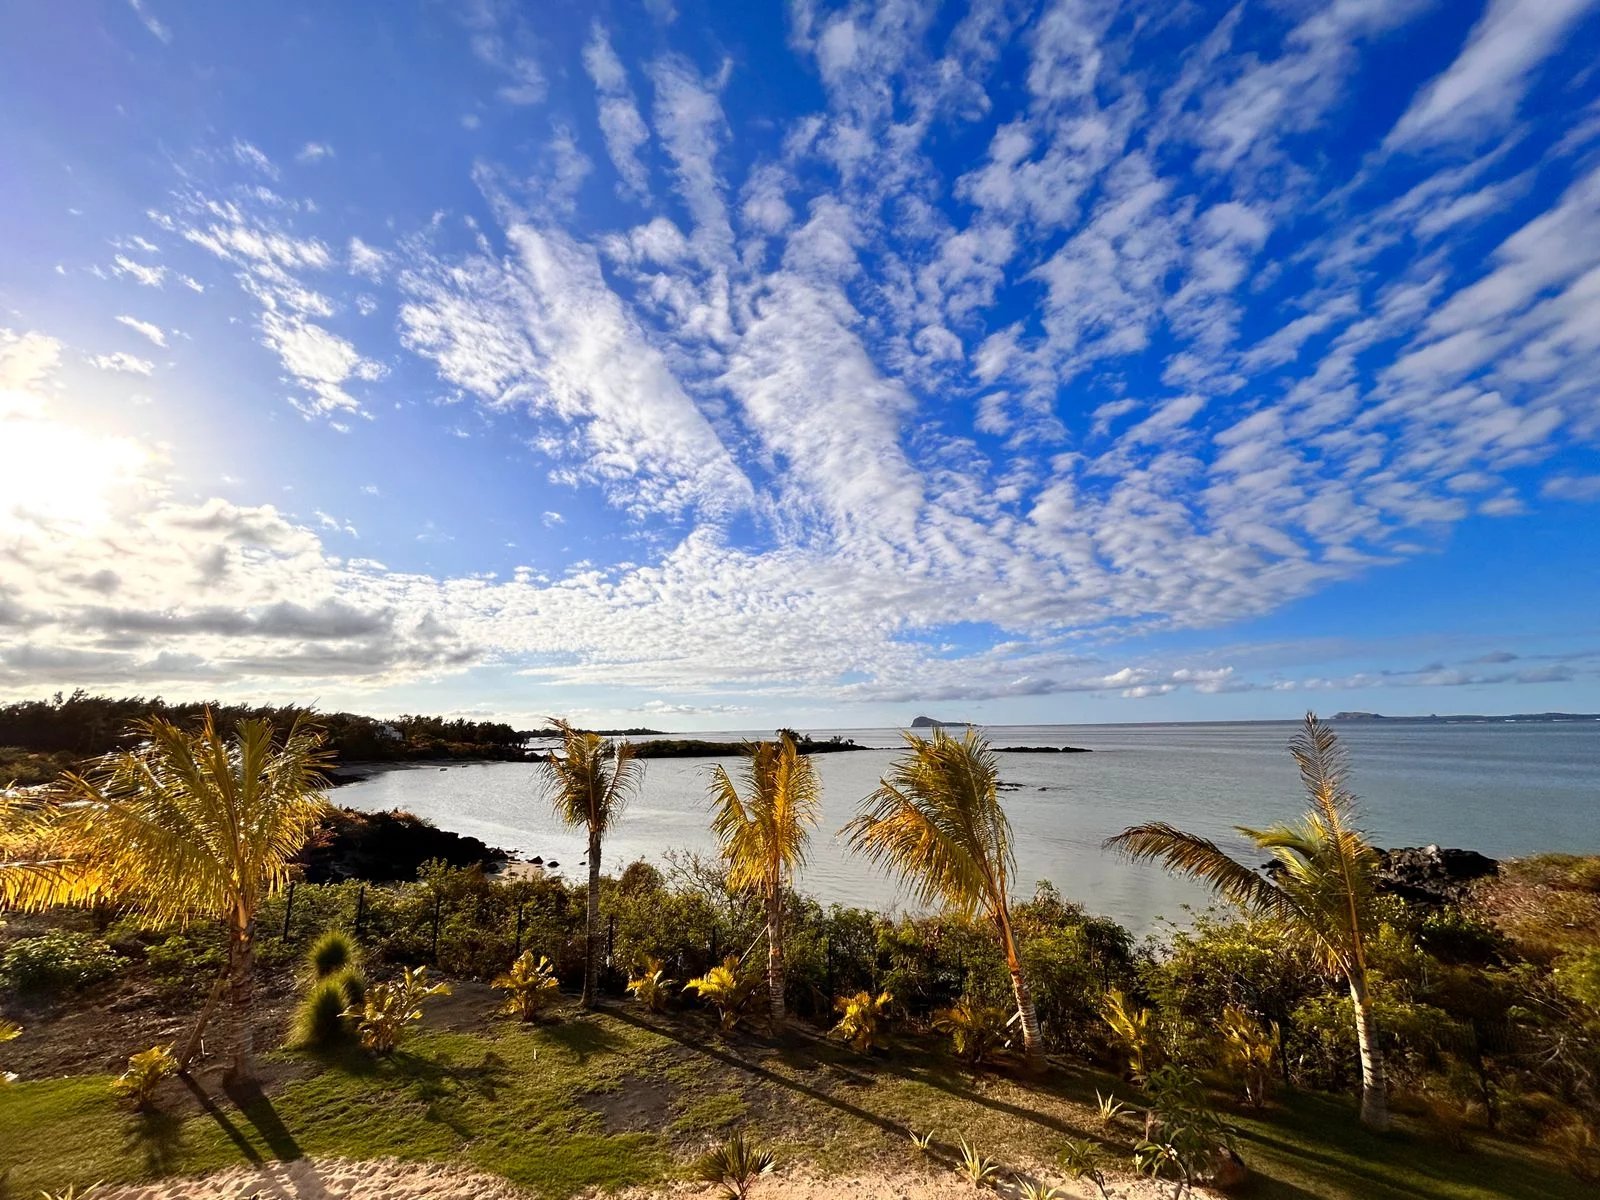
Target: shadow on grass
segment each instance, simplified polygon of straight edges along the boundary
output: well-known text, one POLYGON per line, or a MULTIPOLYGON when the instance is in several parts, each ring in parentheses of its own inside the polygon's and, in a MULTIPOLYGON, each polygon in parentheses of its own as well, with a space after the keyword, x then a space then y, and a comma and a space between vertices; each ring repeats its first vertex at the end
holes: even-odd
POLYGON ((617 1051, 624 1046, 623 1040, 602 1025, 592 1020, 578 1019, 540 1027, 540 1033, 546 1039, 573 1053, 581 1065, 592 1055, 617 1051))
POLYGON ((135 1113, 129 1120, 124 1130, 123 1157, 130 1159, 139 1159, 146 1174, 153 1175, 168 1174, 175 1170, 183 1147, 182 1136, 183 1116, 162 1109, 135 1113))

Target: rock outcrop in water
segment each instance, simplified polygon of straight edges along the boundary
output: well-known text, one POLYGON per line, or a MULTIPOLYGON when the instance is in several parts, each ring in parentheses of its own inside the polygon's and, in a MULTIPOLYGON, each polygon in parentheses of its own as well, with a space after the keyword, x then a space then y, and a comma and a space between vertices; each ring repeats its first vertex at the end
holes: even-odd
POLYGON ((1380 889, 1407 899, 1427 903, 1444 903, 1459 900, 1467 888, 1474 880, 1499 874, 1499 861, 1472 850, 1442 848, 1436 845, 1417 848, 1397 848, 1383 851, 1378 876, 1380 889))
POLYGON ((476 838, 437 828, 431 822, 401 810, 368 813, 342 807, 336 810, 321 832, 299 858, 306 881, 317 883, 356 879, 378 882, 413 881, 421 864, 431 859, 441 859, 456 867, 480 865, 487 869, 503 865, 511 856, 505 851, 490 846, 476 838))

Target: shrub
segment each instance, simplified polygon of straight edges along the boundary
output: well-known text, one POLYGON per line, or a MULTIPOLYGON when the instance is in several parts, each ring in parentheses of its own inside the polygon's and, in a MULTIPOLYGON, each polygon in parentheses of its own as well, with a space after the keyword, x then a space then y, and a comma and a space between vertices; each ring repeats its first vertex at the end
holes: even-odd
POLYGON ((352 937, 340 930, 328 930, 320 936, 307 953, 306 964, 311 980, 322 980, 344 971, 360 968, 360 955, 358 946, 352 937))
POLYGON ((886 1022, 888 1009, 893 1002, 893 996, 885 990, 875 997, 868 991, 862 991, 850 996, 839 997, 835 1002, 835 1009, 842 1017, 830 1032, 830 1036, 847 1041, 858 1052, 869 1053, 877 1043, 882 1025, 886 1022))
POLYGON ((507 998, 500 1011, 526 1021, 534 1020, 540 1012, 558 993, 559 984, 549 959, 542 956, 536 961, 531 950, 522 952, 508 971, 496 977, 491 984, 493 988, 509 992, 507 998))
POLYGON ((343 1015, 355 1019, 362 1046, 379 1055, 391 1054, 398 1046, 408 1025, 423 1018, 422 1002, 432 997, 451 994, 447 983, 427 983, 427 967, 405 968, 399 981, 374 985, 367 989, 362 1003, 349 1005, 343 1015))
POLYGON ((696 1178, 716 1185, 727 1200, 744 1200, 757 1179, 771 1173, 776 1164, 772 1153, 747 1140, 742 1131, 735 1133, 727 1142, 715 1147, 700 1158, 695 1165, 696 1178))
POLYGON ((297 1009, 291 1031, 290 1045, 304 1049, 327 1049, 347 1041, 352 1031, 351 1021, 346 1012, 364 1005, 366 989, 364 978, 357 970, 346 968, 328 976, 315 980, 297 1009))
POLYGON ((738 956, 729 956, 723 963, 710 969, 705 975, 688 981, 685 987, 696 991, 702 999, 713 1005, 719 1013, 719 1027, 723 1033, 730 1032, 737 1027, 749 1006, 759 981, 755 975, 741 971, 738 956))
POLYGON ((1587 1183, 1600 1183, 1600 1133, 1583 1117, 1573 1114, 1544 1138, 1545 1144, 1554 1152, 1567 1170, 1580 1180, 1587 1183))
POLYGON ((1103 1200, 1109 1200, 1110 1195, 1104 1172, 1106 1157, 1098 1145, 1086 1140, 1070 1140, 1065 1143, 1059 1160, 1063 1168, 1072 1178, 1093 1184, 1103 1200))
POLYGON ((1120 989, 1111 989, 1105 994, 1100 1007, 1100 1014, 1114 1041, 1126 1058, 1128 1076, 1136 1081, 1145 1077, 1155 1046, 1151 1010, 1133 1004, 1120 989))
POLYGON ((143 1111, 149 1109, 153 1101, 155 1090, 162 1080, 177 1072, 178 1065, 170 1044, 163 1046, 158 1045, 129 1057, 127 1070, 112 1083, 112 1088, 118 1095, 131 1100, 136 1110, 143 1111))
POLYGON ((979 1187, 991 1184, 998 1178, 999 1168, 994 1161, 981 1153, 963 1137, 959 1141, 960 1156, 957 1169, 972 1184, 979 1187))
POLYGON ((1246 1101, 1258 1109, 1264 1105, 1271 1087, 1278 1049, 1279 1027, 1275 1022, 1263 1024, 1239 1006, 1228 1006, 1223 1012, 1219 1028, 1221 1040, 1221 1057, 1223 1068, 1241 1085, 1246 1101))
POLYGON ((672 989, 676 987, 676 980, 668 977, 661 961, 652 957, 647 959, 643 973, 627 982, 627 990, 651 1012, 664 1012, 670 1002, 672 989))
MULTIPOLYGON (((8 1020, 0 1018, 0 1044, 13 1040, 22 1034, 22 1027, 8 1020)), ((16 1074, 0 1070, 0 1087, 13 1082, 16 1078, 16 1074)))
POLYGON ((969 998, 965 998, 936 1014, 932 1027, 949 1036, 956 1055, 973 1066, 991 1060, 995 1053, 1007 1043, 1008 1013, 998 1006, 984 1004, 969 998))
POLYGON ((35 995, 49 995, 82 988, 110 977, 119 969, 122 960, 103 939, 80 933, 54 930, 41 935, 17 940, 0 955, 0 989, 35 995))

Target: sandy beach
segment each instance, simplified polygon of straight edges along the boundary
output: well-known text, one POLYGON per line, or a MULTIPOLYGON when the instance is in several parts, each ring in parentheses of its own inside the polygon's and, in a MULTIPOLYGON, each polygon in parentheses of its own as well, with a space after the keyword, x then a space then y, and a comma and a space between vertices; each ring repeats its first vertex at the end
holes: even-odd
MULTIPOLYGON (((533 1195, 499 1178, 456 1166, 384 1160, 301 1159, 111 1190, 97 1195, 109 1200, 522 1200, 533 1195)), ((879 1172, 840 1176, 817 1176, 799 1168, 776 1173, 754 1185, 751 1200, 968 1200, 992 1190, 975 1188, 956 1172, 931 1166, 925 1171, 879 1172)), ((610 1193, 624 1200, 716 1200, 722 1193, 706 1184, 687 1181, 610 1193)), ((1149 1182, 1132 1180, 1115 1183, 1115 1195, 1126 1200, 1156 1200, 1166 1193, 1149 1182)), ((1091 1184, 1063 1182, 1053 1173, 1049 1176, 1064 1198, 1088 1200, 1099 1195, 1091 1184)), ((992 1194, 1015 1198, 1019 1190, 1009 1177, 992 1194)), ((1216 1194, 1199 1188, 1195 1194, 1205 1198, 1216 1194)))

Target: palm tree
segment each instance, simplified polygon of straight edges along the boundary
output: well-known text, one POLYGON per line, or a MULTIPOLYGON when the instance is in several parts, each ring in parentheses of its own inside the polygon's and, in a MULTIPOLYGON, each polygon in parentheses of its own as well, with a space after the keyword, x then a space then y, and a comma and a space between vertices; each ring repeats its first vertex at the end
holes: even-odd
POLYGON ((1155 860, 1208 885, 1219 895, 1267 919, 1312 947, 1328 970, 1345 979, 1352 1001, 1362 1072, 1361 1121, 1378 1130, 1388 1126, 1383 1070, 1368 985, 1366 939, 1373 926, 1374 877, 1380 856, 1363 832, 1353 824, 1355 799, 1347 787, 1348 759, 1333 730, 1309 712, 1290 745, 1311 806, 1298 823, 1274 825, 1261 831, 1240 826, 1237 831, 1275 859, 1270 879, 1234 859, 1208 840, 1161 822, 1132 827, 1106 842, 1137 860, 1155 860))
POLYGON ((619 743, 577 729, 561 718, 550 718, 563 738, 563 754, 547 756, 543 768, 545 790, 559 820, 569 826, 588 829, 588 878, 585 970, 581 1002, 586 1008, 595 1005, 599 967, 599 920, 602 837, 612 828, 642 778, 643 764, 636 759, 634 747, 626 741, 619 743))
POLYGON ((280 742, 269 720, 240 720, 231 737, 219 732, 208 709, 200 729, 192 734, 159 717, 132 726, 141 741, 134 749, 103 755, 82 775, 64 774, 52 802, 32 813, 33 844, 46 850, 25 860, 13 858, 0 871, 0 899, 19 908, 35 908, 92 901, 122 905, 156 922, 220 919, 228 930, 228 962, 187 1043, 179 1064, 186 1067, 225 986, 233 1016, 226 1075, 232 1081, 249 1081, 253 1075, 254 938, 261 901, 289 879, 291 864, 328 812, 321 769, 328 761, 320 731, 298 717, 280 742))
POLYGON ((920 904, 942 903, 971 917, 980 913, 994 925, 1009 969, 1029 1067, 1038 1070, 1044 1062, 1037 1012, 1024 973, 1009 909, 1009 876, 1015 865, 1009 822, 998 798, 998 763, 986 741, 970 728, 960 741, 937 728, 929 740, 907 732, 907 751, 891 765, 891 771, 844 830, 856 848, 909 883, 920 904))
POLYGON ((728 882, 732 889, 757 893, 765 903, 767 919, 768 979, 771 1018, 776 1025, 785 1019, 785 996, 783 917, 786 883, 805 860, 809 826, 815 826, 820 805, 820 786, 811 759, 799 754, 794 736, 783 730, 778 740, 750 743, 742 773, 744 796, 723 766, 716 766, 709 790, 713 807, 712 831, 729 866, 728 882))

